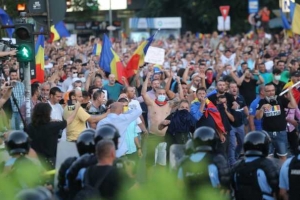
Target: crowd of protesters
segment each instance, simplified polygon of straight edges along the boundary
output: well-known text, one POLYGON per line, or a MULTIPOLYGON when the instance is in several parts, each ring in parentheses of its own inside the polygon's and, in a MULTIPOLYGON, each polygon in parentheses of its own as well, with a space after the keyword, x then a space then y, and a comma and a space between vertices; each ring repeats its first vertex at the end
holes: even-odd
MULTIPOLYGON (((123 77, 118 83, 115 75, 106 73, 99 65, 99 55, 93 55, 94 44, 101 43, 101 39, 91 35, 88 42, 74 46, 67 46, 65 38, 58 43, 45 43, 45 83, 36 82, 31 84, 31 121, 25 121, 25 88, 20 77, 20 69, 15 57, 11 57, 2 61, 0 112, 0 132, 5 133, 1 138, 8 137, 10 130, 20 130, 24 128, 31 139, 31 148, 30 155, 40 160, 48 170, 54 169, 57 155, 57 144, 61 141, 76 142, 83 131, 90 128, 97 131, 103 124, 113 124, 121 135, 115 151, 117 159, 126 157, 138 162, 144 157, 147 170, 151 172, 153 166, 169 166, 169 148, 174 144, 184 144, 192 138, 195 129, 205 126, 216 130, 217 140, 216 151, 224 156, 229 167, 233 167, 243 154, 243 140, 249 131, 264 130, 271 139, 269 153, 283 162, 292 155, 298 155, 298 125, 300 121, 299 101, 300 97, 299 85, 293 88, 290 87, 300 80, 299 64, 300 60, 300 38, 296 35, 288 38, 281 34, 272 35, 272 39, 265 38, 263 34, 253 35, 228 35, 215 32, 199 38, 191 34, 187 34, 178 39, 168 38, 154 40, 151 46, 166 49, 164 65, 145 63, 137 69, 135 76, 128 78, 123 77), (287 93, 280 95, 284 89, 288 89, 287 93)), ((129 41, 114 40, 113 47, 125 67, 139 44, 129 41)), ((109 143, 103 145, 110 149, 113 145, 109 143)))

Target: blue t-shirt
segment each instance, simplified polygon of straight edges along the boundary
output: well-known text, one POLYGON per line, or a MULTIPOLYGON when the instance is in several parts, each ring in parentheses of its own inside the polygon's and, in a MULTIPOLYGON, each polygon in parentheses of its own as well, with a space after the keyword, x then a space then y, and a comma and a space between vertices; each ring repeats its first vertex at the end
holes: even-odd
POLYGON ((262 119, 258 120, 258 118, 257 120, 255 116, 256 114, 256 109, 261 98, 259 97, 260 96, 256 97, 256 99, 252 101, 251 105, 250 103, 249 114, 252 116, 254 116, 254 120, 255 130, 262 130, 262 119))

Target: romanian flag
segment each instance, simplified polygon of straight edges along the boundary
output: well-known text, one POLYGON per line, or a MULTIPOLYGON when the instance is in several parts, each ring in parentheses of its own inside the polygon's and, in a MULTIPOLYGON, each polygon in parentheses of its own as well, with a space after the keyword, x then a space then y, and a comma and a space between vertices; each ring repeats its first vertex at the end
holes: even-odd
POLYGON ((70 35, 69 31, 66 28, 63 21, 61 21, 56 24, 57 25, 52 25, 50 29, 51 33, 50 32, 50 37, 49 42, 51 43, 58 40, 63 37, 69 37, 70 35))
MULTIPOLYGON (((296 102, 297 102, 298 105, 300 101, 300 91, 297 91, 299 90, 295 87, 293 88, 292 89, 292 93, 294 97, 296 102)), ((292 81, 288 81, 290 82, 286 83, 284 87, 283 86, 283 90, 284 90, 293 85, 294 83, 292 81)))
POLYGON ((104 71, 108 73, 113 74, 116 76, 116 81, 117 79, 120 83, 124 82, 122 80, 122 78, 124 75, 124 67, 119 57, 114 51, 112 48, 112 45, 109 39, 105 33, 103 37, 102 49, 100 57, 99 65, 103 70, 104 71))
POLYGON ((138 48, 137 48, 128 62, 125 70, 125 74, 127 78, 129 78, 134 75, 135 75, 140 66, 144 65, 144 58, 146 54, 148 49, 152 42, 154 38, 155 34, 149 38, 141 43, 138 48))
POLYGON ((217 128, 218 133, 225 133, 226 131, 222 122, 222 119, 220 113, 214 104, 207 98, 206 101, 206 109, 204 115, 205 113, 206 119, 208 116, 208 114, 212 117, 216 125, 216 130, 217 128))
POLYGON ((96 45, 95 43, 93 49, 92 54, 95 55, 99 56, 101 53, 101 48, 102 50, 101 44, 97 43, 96 45))
MULTIPOLYGON (((36 40, 35 50, 35 54, 36 72, 36 79, 31 80, 32 83, 37 81, 41 83, 45 82, 44 81, 44 45, 45 39, 44 35, 39 35, 37 41, 36 40)), ((41 31, 42 33, 42 30, 41 31)))
POLYGON ((293 12, 292 29, 293 33, 300 34, 300 25, 299 21, 300 17, 300 5, 298 4, 296 4, 294 10, 291 12, 293 12))
POLYGON ((196 34, 196 38, 200 39, 204 39, 204 34, 197 32, 196 34))

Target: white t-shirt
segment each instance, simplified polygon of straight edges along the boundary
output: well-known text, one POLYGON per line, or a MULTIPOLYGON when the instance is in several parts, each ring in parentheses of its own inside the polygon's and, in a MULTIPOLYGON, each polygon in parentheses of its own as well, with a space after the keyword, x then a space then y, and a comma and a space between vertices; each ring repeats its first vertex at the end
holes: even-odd
POLYGON ((50 101, 48 101, 48 102, 52 109, 51 114, 51 119, 54 120, 58 120, 62 121, 63 120, 62 115, 63 117, 63 109, 61 105, 57 103, 58 104, 52 105, 50 101))
POLYGON ((265 62, 265 65, 267 72, 272 73, 273 71, 274 62, 272 60, 268 60, 270 61, 265 62))
POLYGON ((220 58, 222 63, 222 64, 226 65, 227 64, 231 65, 233 68, 235 65, 234 61, 235 62, 236 55, 235 53, 233 54, 228 58, 222 54, 220 58))

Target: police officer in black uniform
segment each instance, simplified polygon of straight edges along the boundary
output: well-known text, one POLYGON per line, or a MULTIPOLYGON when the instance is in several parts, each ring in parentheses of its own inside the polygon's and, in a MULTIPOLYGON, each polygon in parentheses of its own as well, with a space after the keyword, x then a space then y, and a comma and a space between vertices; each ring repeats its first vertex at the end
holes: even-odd
POLYGON ((209 187, 213 189, 213 188, 217 188, 224 187, 227 189, 229 188, 230 180, 230 171, 227 163, 223 155, 218 154, 214 151, 216 150, 217 138, 215 130, 209 127, 204 126, 195 130, 193 138, 193 144, 194 152, 189 155, 182 163, 179 169, 178 174, 178 178, 184 181, 188 189, 188 193, 190 196, 190 198, 197 198, 197 193, 206 192, 200 188, 205 188, 209 187))
MULTIPOLYGON (((81 188, 81 181, 83 180, 85 169, 90 166, 98 164, 97 163, 97 158, 95 154, 95 147, 94 150, 92 154, 85 154, 81 156, 73 162, 69 168, 67 175, 71 197, 72 198, 77 195, 76 194, 81 188)), ((96 145, 100 140, 104 139, 113 140, 115 144, 115 145, 117 149, 118 144, 118 140, 120 136, 118 131, 113 125, 105 124, 95 132, 94 139, 94 144, 96 145)))
POLYGON ((277 193, 278 189, 278 171, 275 164, 271 160, 267 158, 269 148, 270 138, 268 134, 263 131, 252 131, 245 136, 244 140, 244 144, 245 158, 243 159, 235 165, 232 171, 232 185, 234 189, 235 195, 236 200, 253 200, 266 199, 270 200, 274 199, 273 196, 277 193))
POLYGON ((5 141, 6 148, 11 158, 5 162, 4 167, 2 172, 2 176, 1 181, 11 183, 16 191, 30 187, 37 186, 40 182, 40 177, 42 173, 42 169, 33 160, 28 158, 27 155, 30 149, 30 141, 29 137, 24 131, 18 130, 19 131, 14 131, 10 133, 8 137, 5 141), (28 173, 30 175, 28 178, 28 173))
POLYGON ((280 196, 285 200, 296 200, 300 199, 300 138, 298 138, 298 150, 296 155, 286 160, 283 164, 280 171, 279 185, 280 191, 280 196))
MULTIPOLYGON (((86 129, 80 134, 76 142, 76 146, 79 154, 79 156, 94 154, 95 150, 95 143, 94 139, 95 135, 95 130, 93 129, 86 129)), ((62 198, 63 199, 68 199, 69 193, 69 189, 66 180, 66 174, 72 164, 76 159, 77 161, 77 157, 68 157, 62 164, 59 170, 58 175, 58 196, 62 198)))

